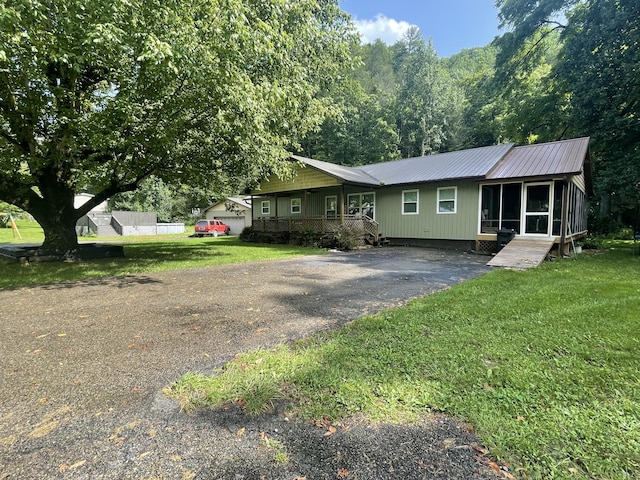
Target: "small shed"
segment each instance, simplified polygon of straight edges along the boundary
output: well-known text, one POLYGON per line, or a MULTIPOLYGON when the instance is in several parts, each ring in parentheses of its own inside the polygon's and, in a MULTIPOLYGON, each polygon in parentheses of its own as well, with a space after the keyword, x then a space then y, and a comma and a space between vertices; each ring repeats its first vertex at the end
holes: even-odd
POLYGON ((222 221, 230 227, 230 233, 233 235, 239 235, 245 227, 249 227, 252 223, 251 204, 249 199, 236 197, 229 197, 208 207, 204 211, 204 218, 209 219, 217 219, 222 221))

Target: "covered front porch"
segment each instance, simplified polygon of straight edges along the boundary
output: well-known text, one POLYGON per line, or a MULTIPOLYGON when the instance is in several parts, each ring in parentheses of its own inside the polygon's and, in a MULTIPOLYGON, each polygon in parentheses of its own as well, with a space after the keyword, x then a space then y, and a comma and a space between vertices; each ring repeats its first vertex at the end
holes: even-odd
POLYGON ((325 216, 303 217, 298 216, 272 217, 257 216, 253 217, 252 224, 253 231, 272 236, 274 240, 295 242, 305 236, 315 237, 319 240, 332 238, 344 231, 358 232, 360 239, 359 244, 379 245, 385 240, 381 238, 378 223, 366 215, 353 215, 346 214, 339 216, 325 216))

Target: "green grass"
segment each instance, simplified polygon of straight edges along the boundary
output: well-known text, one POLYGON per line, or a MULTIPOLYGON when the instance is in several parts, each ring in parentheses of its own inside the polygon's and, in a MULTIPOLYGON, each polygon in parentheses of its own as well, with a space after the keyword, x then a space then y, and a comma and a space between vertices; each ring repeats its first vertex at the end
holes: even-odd
POLYGON ((315 419, 326 416, 335 420, 361 413, 374 420, 410 421, 427 412, 442 412, 469 421, 496 458, 509 464, 522 478, 635 479, 640 469, 640 257, 632 255, 630 243, 617 242, 605 253, 551 263, 525 272, 499 270, 395 310, 360 319, 345 328, 271 351, 257 351, 240 356, 211 377, 190 373, 166 390, 186 408, 217 407, 231 401, 240 402, 248 411, 260 412, 277 398, 289 398, 296 412, 315 419))
POLYGON ((9 222, 6 227, 0 227, 0 244, 7 243, 41 243, 44 239, 44 234, 42 229, 39 224, 33 221, 21 220, 15 220, 16 224, 18 228, 17 232, 12 229, 9 222))
MULTIPOLYGON (((270 260, 323 252, 319 250, 287 245, 272 245, 242 243, 235 237, 199 238, 188 238, 186 234, 175 235, 121 237, 104 239, 94 238, 90 239, 80 238, 80 241, 106 241, 124 246, 125 258, 102 259, 72 262, 33 263, 22 265, 11 259, 0 258, 0 267, 2 271, 0 278, 0 289, 5 288, 51 283, 62 281, 142 273, 209 266, 214 265, 270 260)), ((22 222, 18 224, 23 239, 12 243, 35 243, 43 240, 42 229, 34 222, 22 222)), ((11 229, 1 229, 0 243, 10 243, 7 239, 12 238, 11 229)))

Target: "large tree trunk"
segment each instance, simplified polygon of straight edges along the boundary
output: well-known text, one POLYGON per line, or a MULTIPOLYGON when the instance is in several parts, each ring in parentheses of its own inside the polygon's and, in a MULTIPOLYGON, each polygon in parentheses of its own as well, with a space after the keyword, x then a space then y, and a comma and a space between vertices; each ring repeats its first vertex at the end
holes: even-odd
POLYGON ((77 252, 78 245, 77 234, 75 228, 78 217, 74 204, 75 192, 73 188, 64 182, 57 181, 56 176, 51 175, 45 180, 41 181, 42 198, 30 204, 29 211, 44 230, 45 239, 41 251, 66 258, 74 258, 77 252))
POLYGON ((76 229, 76 217, 74 213, 73 215, 56 215, 49 217, 37 219, 44 231, 45 239, 41 248, 43 252, 55 252, 55 254, 64 256, 66 258, 73 258, 77 252, 78 244, 76 229))

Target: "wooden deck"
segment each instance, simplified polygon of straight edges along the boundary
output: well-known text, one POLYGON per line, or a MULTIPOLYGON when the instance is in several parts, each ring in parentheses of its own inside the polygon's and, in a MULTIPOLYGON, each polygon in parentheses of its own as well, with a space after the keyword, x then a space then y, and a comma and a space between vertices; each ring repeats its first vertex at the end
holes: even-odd
POLYGON ((536 267, 544 261, 554 244, 554 238, 528 238, 516 237, 507 244, 492 260, 487 263, 488 266, 521 269, 526 269, 536 267))

